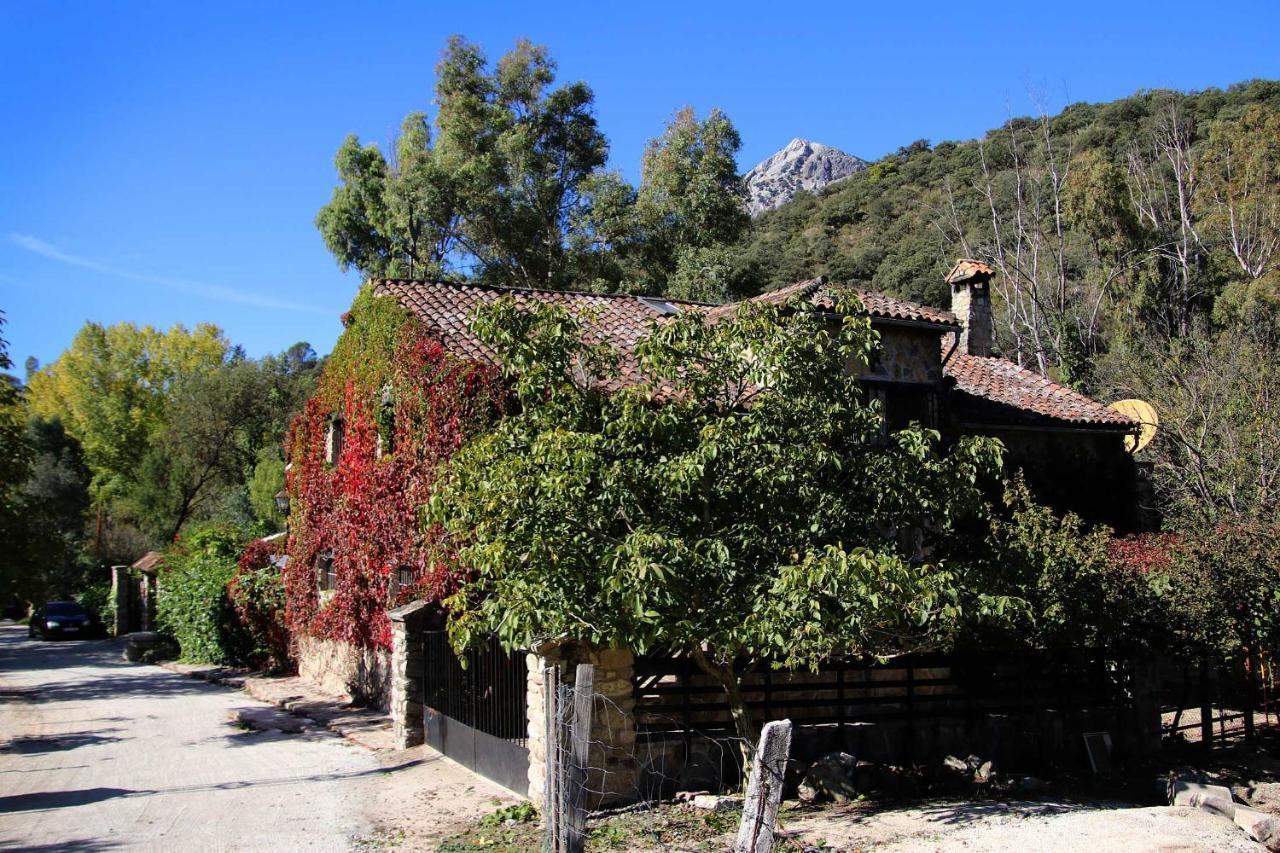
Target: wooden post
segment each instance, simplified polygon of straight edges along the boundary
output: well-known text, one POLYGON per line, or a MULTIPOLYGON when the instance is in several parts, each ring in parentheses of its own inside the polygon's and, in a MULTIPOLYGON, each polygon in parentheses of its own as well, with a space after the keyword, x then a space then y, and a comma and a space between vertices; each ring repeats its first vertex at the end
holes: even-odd
POLYGON ((906 735, 904 747, 905 760, 909 764, 913 762, 915 753, 916 726, 915 713, 915 685, 913 656, 909 654, 904 657, 906 669, 906 708, 907 712, 906 729, 906 735))
POLYGON ((1202 746, 1206 751, 1212 749, 1213 733, 1213 708, 1209 683, 1210 677, 1210 670, 1207 655, 1201 658, 1199 667, 1200 677, 1201 732, 1202 740, 1202 746))
POLYGON ((1254 660, 1252 650, 1246 647, 1243 661, 1244 675, 1246 682, 1244 696, 1244 728, 1246 744, 1252 746, 1255 740, 1254 711, 1256 704, 1256 686, 1254 660))
POLYGON ((594 666, 585 662, 576 668, 571 736, 571 773, 569 781, 569 803, 566 819, 567 831, 567 853, 582 853, 585 845, 586 831, 586 790, 590 735, 592 720, 594 666))
POLYGON ((561 853, 562 825, 560 779, 559 767, 561 754, 558 668, 549 666, 542 669, 543 682, 545 755, 544 760, 544 848, 545 853, 561 853))
POLYGON ((752 763, 742 819, 733 849, 734 853, 771 853, 778 810, 783 790, 792 734, 792 724, 789 719, 766 723, 762 731, 759 744, 752 763))

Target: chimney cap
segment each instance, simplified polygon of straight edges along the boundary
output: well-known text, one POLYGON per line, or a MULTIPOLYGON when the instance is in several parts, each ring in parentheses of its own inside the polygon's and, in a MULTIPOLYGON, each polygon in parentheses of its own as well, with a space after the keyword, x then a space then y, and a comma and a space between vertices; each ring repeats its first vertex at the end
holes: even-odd
POLYGON ((975 281, 987 282, 994 274, 994 270, 986 263, 973 259, 962 259, 957 260, 952 270, 947 275, 945 281, 953 286, 975 281))

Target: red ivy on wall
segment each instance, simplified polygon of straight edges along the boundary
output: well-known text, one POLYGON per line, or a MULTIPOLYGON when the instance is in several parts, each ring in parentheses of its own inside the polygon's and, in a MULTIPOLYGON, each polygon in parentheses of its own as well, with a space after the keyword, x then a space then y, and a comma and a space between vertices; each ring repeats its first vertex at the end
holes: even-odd
POLYGON ((287 621, 293 632, 385 649, 390 647, 389 607, 414 599, 440 600, 456 586, 433 557, 445 546, 436 530, 422 528, 420 512, 430 496, 435 472, 474 429, 491 419, 500 393, 495 369, 453 356, 390 298, 375 298, 365 290, 353 306, 349 325, 326 364, 319 388, 292 426, 287 453, 292 463, 287 483, 292 502, 289 562, 284 573, 287 621), (340 457, 334 466, 325 460, 326 434, 335 417, 341 417, 344 431, 340 457), (316 560, 331 551, 336 579, 335 589, 320 592, 316 560), (402 569, 409 569, 410 585, 399 586, 402 569), (379 435, 385 451, 379 456, 379 435))

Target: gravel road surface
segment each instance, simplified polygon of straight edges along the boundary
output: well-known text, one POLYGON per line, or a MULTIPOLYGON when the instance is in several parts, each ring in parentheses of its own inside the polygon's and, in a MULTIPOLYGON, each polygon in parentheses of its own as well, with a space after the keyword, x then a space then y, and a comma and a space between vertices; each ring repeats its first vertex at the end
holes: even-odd
POLYGON ((231 722, 238 709, 264 706, 242 693, 210 685, 156 667, 123 663, 117 641, 30 641, 23 626, 0 624, 0 848, 47 850, 341 850, 373 831, 378 797, 424 759, 402 759, 402 766, 385 766, 372 754, 324 731, 292 735, 245 730, 231 722))

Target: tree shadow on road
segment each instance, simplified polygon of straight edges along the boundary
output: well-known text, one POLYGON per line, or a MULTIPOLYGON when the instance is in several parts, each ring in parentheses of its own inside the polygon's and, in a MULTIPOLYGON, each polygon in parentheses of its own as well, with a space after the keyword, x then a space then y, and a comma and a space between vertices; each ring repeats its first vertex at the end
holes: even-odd
MULTIPOLYGON (((121 741, 123 738, 107 734, 91 733, 72 733, 72 734, 37 736, 22 736, 14 738, 0 746, 0 753, 29 754, 40 754, 67 751, 81 747, 121 741)), ((120 729, 109 729, 101 731, 117 731, 120 729)))
MULTIPOLYGON (((423 763, 423 759, 413 759, 391 767, 377 767, 356 771, 312 774, 308 776, 288 776, 275 779, 243 780, 143 790, 104 787, 0 796, 0 814, 23 812, 46 811, 91 804, 118 798, 133 798, 157 795, 192 794, 219 791, 353 780, 362 778, 387 776, 423 763)), ((0 843, 0 849, 9 849, 7 845, 0 843)))
POLYGON ((0 837, 0 849, 12 849, 26 851, 30 853, 60 853, 65 850, 69 853, 92 853, 96 851, 100 851, 120 849, 122 845, 116 842, 94 839, 76 839, 47 844, 33 845, 22 841, 0 837))
POLYGON ((18 812, 44 811, 96 803, 112 799, 139 794, 147 794, 155 792, 117 788, 99 787, 61 791, 40 792, 5 796, 0 796, 0 814, 18 812))

